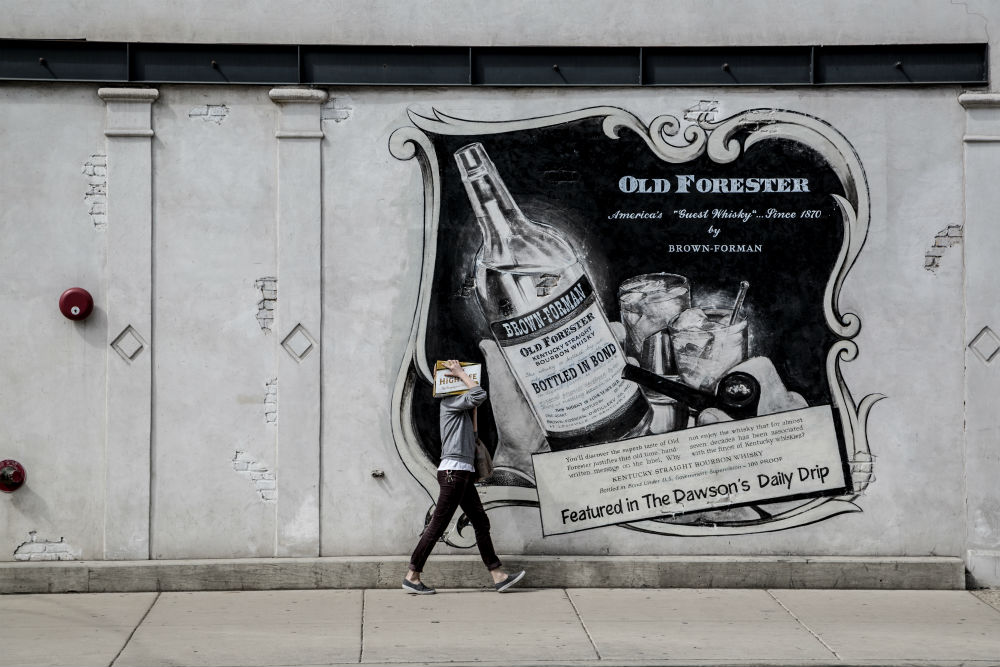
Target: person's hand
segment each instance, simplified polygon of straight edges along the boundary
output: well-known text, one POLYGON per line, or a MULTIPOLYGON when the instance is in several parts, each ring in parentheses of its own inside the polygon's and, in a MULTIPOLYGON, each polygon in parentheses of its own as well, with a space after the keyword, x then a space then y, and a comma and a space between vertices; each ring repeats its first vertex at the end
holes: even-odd
MULTIPOLYGON (((729 372, 741 371, 750 374, 758 381, 761 391, 757 411, 757 416, 761 416, 808 407, 807 403, 801 394, 788 390, 770 359, 763 357, 753 357, 733 367, 729 372)), ((733 420, 730 416, 722 410, 717 408, 709 408, 699 413, 695 424, 699 426, 733 420)))
POLYGON ((447 370, 446 374, 461 381, 469 388, 477 386, 474 380, 466 373, 458 360, 447 360, 443 362, 447 370))

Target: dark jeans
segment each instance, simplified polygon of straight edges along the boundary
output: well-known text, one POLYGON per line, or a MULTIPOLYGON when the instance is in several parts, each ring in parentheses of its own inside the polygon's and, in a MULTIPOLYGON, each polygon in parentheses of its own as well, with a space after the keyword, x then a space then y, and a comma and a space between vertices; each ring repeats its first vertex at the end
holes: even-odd
POLYGON ((457 508, 460 507, 471 522, 474 529, 480 554, 486 567, 491 570, 501 567, 501 563, 494 550, 490 534, 490 522, 482 505, 475 484, 475 472, 451 470, 436 472, 440 488, 439 496, 430 521, 424 530, 410 560, 409 569, 418 572, 422 572, 424 565, 434 546, 443 534, 457 508))

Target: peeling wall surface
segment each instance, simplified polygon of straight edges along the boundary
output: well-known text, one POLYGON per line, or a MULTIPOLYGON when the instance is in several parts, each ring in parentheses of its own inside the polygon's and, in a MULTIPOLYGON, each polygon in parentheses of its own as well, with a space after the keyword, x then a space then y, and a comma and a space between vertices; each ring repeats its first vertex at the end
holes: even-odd
POLYGON ((75 560, 79 558, 80 550, 68 543, 62 537, 57 540, 45 539, 38 539, 36 532, 32 530, 29 534, 29 539, 17 547, 14 552, 14 559, 18 561, 40 561, 63 560, 75 560))
MULTIPOLYGON (((792 112, 843 138, 865 196, 867 227, 837 293, 836 309, 861 321, 829 382, 844 381, 857 402, 870 395, 860 427, 871 450, 846 462, 855 492, 841 496, 845 510, 814 522, 746 531, 665 532, 612 525, 563 534, 543 532, 535 489, 513 484, 489 511, 498 551, 511 554, 959 556, 983 585, 1000 586, 999 410, 1000 303, 994 265, 1000 253, 995 178, 1000 152, 1000 99, 979 87, 970 96, 960 86, 655 88, 283 87, 167 84, 98 95, 115 84, 1 82, 0 87, 0 232, 3 237, 0 338, 9 354, 0 357, 0 456, 24 463, 30 481, 14 494, 0 494, 0 560, 165 559, 409 554, 421 532, 436 489, 424 482, 438 461, 406 443, 420 420, 400 409, 412 392, 431 392, 406 372, 428 350, 423 305, 474 301, 476 252, 447 259, 429 221, 459 211, 473 221, 469 202, 426 198, 426 183, 460 184, 451 152, 420 165, 419 117, 505 123, 609 108, 630 114, 650 141, 682 146, 685 134, 660 133, 655 119, 672 115, 680 127, 709 126, 757 108, 792 112), (58 296, 74 285, 89 290, 97 307, 88 319, 74 323, 59 314, 58 296), (124 140, 113 131, 121 106, 148 121, 150 132, 124 140), (457 265, 454 289, 428 285, 436 261, 457 265), (135 261, 135 234, 150 246, 143 263, 135 261), (123 454, 139 448, 149 460, 123 454)), ((597 21, 611 3, 577 2, 563 26, 560 1, 540 10, 545 16, 502 32, 483 17, 464 27, 460 17, 499 9, 439 1, 428 15, 395 3, 374 2, 363 12, 340 2, 290 4, 271 22, 261 2, 250 26, 233 2, 124 4, 98 21, 73 2, 62 3, 63 21, 21 2, 0 37, 196 42, 365 43, 373 33, 398 43, 660 45, 666 33, 688 45, 925 42, 989 42, 1000 22, 1000 9, 987 2, 869 2, 759 3, 738 22, 719 18, 748 3, 637 2, 616 6, 613 22, 597 21), (435 35, 433 17, 450 16, 435 35)), ((510 468, 530 470, 531 454, 546 450, 530 410, 490 413, 490 428, 534 444, 505 459, 510 468)), ((554 186, 572 184, 577 168, 573 149, 541 144, 554 186)), ((484 347, 490 392, 504 392, 496 348, 484 347)), ((470 544, 453 534, 434 553, 465 553, 470 544)), ((478 243, 476 227, 454 241, 478 243)), ((660 271, 676 269, 664 251, 660 271)))

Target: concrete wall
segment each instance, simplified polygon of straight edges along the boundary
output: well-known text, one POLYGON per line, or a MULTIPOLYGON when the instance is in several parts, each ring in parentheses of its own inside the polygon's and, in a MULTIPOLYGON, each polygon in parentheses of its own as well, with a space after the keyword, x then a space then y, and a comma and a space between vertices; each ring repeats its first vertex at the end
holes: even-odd
MULTIPOLYGON (((93 85, 0 84, 0 210, 4 268, 0 410, 4 423, 0 457, 18 459, 28 468, 28 485, 0 501, 0 558, 205 558, 406 554, 418 537, 431 499, 402 462, 391 428, 392 395, 418 299, 424 231, 423 188, 419 165, 392 157, 388 139, 414 109, 479 120, 516 120, 611 104, 648 121, 661 114, 679 115, 701 100, 718 100, 721 117, 758 107, 788 109, 822 118, 850 141, 864 166, 872 202, 869 238, 841 293, 841 310, 860 316, 859 357, 842 368, 855 397, 884 393, 868 423, 876 479, 856 501, 861 511, 791 530, 734 537, 671 538, 612 527, 543 538, 534 506, 491 510, 495 541, 502 553, 606 555, 767 555, 959 556, 966 559, 980 583, 1000 585, 995 479, 998 470, 993 357, 966 349, 972 338, 996 322, 990 227, 992 142, 963 143, 964 134, 993 133, 991 98, 972 109, 959 103, 959 88, 691 89, 469 89, 339 88, 275 102, 267 87, 160 86, 158 100, 148 100, 152 138, 104 136, 121 119, 93 85), (146 233, 131 213, 143 200, 101 180, 111 168, 148 175, 151 224, 146 233), (67 322, 55 306, 61 291, 76 284, 92 291, 98 309, 85 323, 67 322), (128 362, 109 346, 128 323, 146 346, 128 362), (146 298, 152 313, 148 330, 128 303, 113 291, 123 286, 146 298), (148 234, 150 267, 128 263, 136 245, 122 230, 148 234), (152 163, 145 167, 132 150, 148 143, 152 163), (300 358, 284 347, 310 343, 316 345, 300 358), (304 133, 297 139, 278 138, 278 131, 304 133)), ((478 44, 762 44, 986 41, 999 11, 989 2, 828 3, 819 11, 802 3, 595 3, 552 4, 537 18, 529 4, 437 3, 429 14, 418 6, 297 3, 276 15, 226 2, 188 6, 127 3, 98 17, 78 3, 62 3, 59 22, 50 21, 55 8, 22 3, 1 30, 3 37, 208 42, 478 44)), ((469 553, 442 544, 439 553, 469 553)))
POLYGON ((954 138, 962 133, 963 113, 952 91, 881 91, 876 100, 866 91, 828 93, 703 91, 670 93, 530 91, 512 95, 506 91, 429 92, 415 101, 411 92, 348 90, 334 93, 351 96, 353 116, 332 128, 323 124, 334 150, 325 153, 327 161, 351 164, 354 143, 379 167, 373 172, 333 167, 324 173, 338 182, 326 202, 327 258, 326 301, 331 317, 327 328, 333 359, 325 357, 324 452, 346 450, 325 459, 324 554, 377 553, 404 542, 422 529, 422 513, 404 513, 381 530, 358 534, 349 546, 335 543, 332 537, 351 533, 356 511, 336 512, 338 486, 346 485, 349 497, 373 498, 379 504, 361 511, 378 517, 395 505, 427 507, 427 499, 407 485, 388 431, 384 383, 390 380, 407 331, 419 268, 405 258, 419 256, 422 207, 415 165, 377 155, 406 107, 436 108, 461 117, 498 119, 532 117, 598 105, 621 105, 647 120, 667 109, 681 111, 706 96, 723 101, 722 115, 767 103, 778 108, 793 108, 825 119, 850 137, 866 168, 872 192, 873 225, 864 250, 844 292, 844 309, 862 316, 861 357, 843 368, 857 397, 879 391, 890 398, 875 408, 870 435, 878 479, 859 501, 865 513, 805 528, 758 536, 688 539, 650 536, 613 528, 542 539, 535 508, 502 508, 492 513, 500 544, 514 552, 644 554, 748 553, 757 554, 805 553, 902 555, 959 553, 964 539, 962 494, 926 495, 947 477, 951 488, 963 487, 962 444, 962 269, 959 251, 942 257, 940 269, 927 271, 924 259, 938 232, 961 217, 961 146, 954 138), (357 363, 381 381, 339 396, 342 369, 357 363), (930 139, 919 129, 929 116, 942 131, 930 139), (387 470, 385 480, 368 479, 368 467, 387 470), (359 457, 366 463, 351 472, 348 458, 359 457), (348 193, 373 192, 379 195, 356 199, 348 193), (351 142, 336 139, 342 132, 354 138, 351 142))
POLYGON ((276 424, 268 421, 266 411, 267 383, 278 375, 273 332, 264 329, 257 317, 263 296, 255 281, 276 274, 274 123, 278 110, 262 88, 230 89, 224 93, 190 88, 164 88, 154 108, 154 295, 155 320, 154 422, 152 555, 157 558, 238 556, 247 553, 273 555, 275 546, 275 505, 263 481, 274 481, 276 424), (200 115, 203 107, 226 113, 222 116, 200 115), (248 470, 236 472, 242 466, 237 452, 244 452, 248 470))
POLYGON ((106 329, 105 240, 98 214, 92 216, 93 185, 107 180, 104 165, 103 109, 93 89, 34 87, 0 89, 4 152, 2 226, 4 241, 4 309, 18 315, 3 319, 3 340, 12 346, 4 364, 3 410, 4 457, 18 460, 29 470, 30 488, 4 499, 5 510, 0 516, 6 543, 2 556, 13 560, 16 548, 32 539, 58 541, 63 535, 78 555, 103 553, 104 474, 106 329), (78 284, 88 285, 98 305, 91 319, 69 327, 56 306, 63 290, 78 284))
POLYGON ((750 43, 783 44, 809 43, 848 44, 918 42, 931 38, 946 41, 986 40, 986 20, 994 10, 988 0, 953 3, 939 0, 893 1, 873 4, 858 0, 830 3, 799 3, 787 0, 714 0, 706 3, 695 0, 641 0, 624 5, 602 0, 557 0, 540 9, 534 2, 511 0, 485 5, 469 0, 440 0, 402 5, 392 0, 378 0, 361 7, 344 0, 309 2, 293 0, 278 7, 262 3, 249 6, 229 0, 207 4, 184 0, 166 8, 152 1, 108 3, 107 11, 95 13, 87 5, 69 0, 57 0, 43 9, 26 2, 17 3, 3 36, 31 38, 220 43, 325 43, 525 45, 551 44, 720 45, 750 43))

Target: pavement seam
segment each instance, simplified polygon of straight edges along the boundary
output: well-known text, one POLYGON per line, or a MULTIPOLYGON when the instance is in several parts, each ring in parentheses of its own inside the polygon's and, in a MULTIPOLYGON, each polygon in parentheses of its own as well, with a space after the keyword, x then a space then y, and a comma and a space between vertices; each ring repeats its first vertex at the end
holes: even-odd
POLYGON ((569 590, 564 588, 563 592, 572 607, 594 650, 598 660, 603 660, 603 659, 594 639, 589 630, 570 594, 569 590))
POLYGON ((113 667, 114 665, 130 642, 138 629, 146 619, 158 600, 162 593, 158 591, 147 609, 128 636, 120 649, 110 663, 108 667, 113 667))
POLYGON ((363 663, 364 647, 365 612, 367 590, 362 589, 360 628, 360 634, 359 653, 358 664, 363 663))
POLYGON ((774 595, 771 590, 765 590, 766 593, 780 606, 798 623, 835 656, 837 660, 842 661, 843 659, 826 641, 807 624, 795 614, 774 595))

